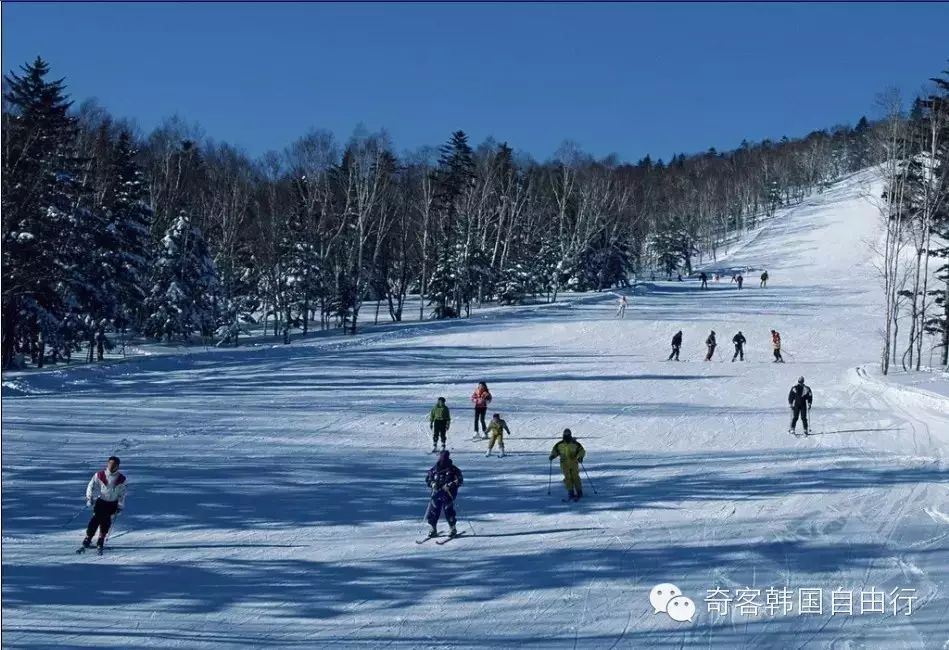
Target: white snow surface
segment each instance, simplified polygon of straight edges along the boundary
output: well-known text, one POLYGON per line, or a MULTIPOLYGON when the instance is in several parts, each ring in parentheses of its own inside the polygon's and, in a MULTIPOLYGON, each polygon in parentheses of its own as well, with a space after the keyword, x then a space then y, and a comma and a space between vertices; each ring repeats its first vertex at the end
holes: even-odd
POLYGON ((317 338, 284 346, 221 350, 14 376, 4 385, 2 457, 3 648, 384 648, 949 648, 949 401, 944 390, 908 390, 876 375, 882 295, 865 243, 879 236, 879 216, 862 194, 872 175, 865 171, 784 212, 707 271, 736 268, 769 269, 769 288, 758 289, 758 271, 748 271, 744 291, 724 281, 702 292, 695 281, 644 283, 632 290, 625 320, 615 319, 617 295, 604 293, 545 307, 494 310, 469 320, 379 326, 353 338, 317 338), (459 527, 470 535, 444 545, 419 544, 428 495, 423 476, 434 461, 426 415, 438 395, 446 396, 454 418, 448 444, 466 479, 458 497, 459 527), (122 457, 131 488, 104 557, 75 554, 88 513, 67 522, 82 505, 85 483, 113 451, 122 457), (484 378, 512 431, 505 458, 484 458, 485 443, 473 442, 469 394, 484 378), (548 497, 548 452, 567 426, 587 447, 584 500, 568 505, 556 471, 548 497), (793 611, 750 615, 709 613, 707 591, 745 589, 791 589, 793 611), (811 438, 789 436, 787 392, 800 374, 815 391, 811 438), (649 607, 649 590, 660 582, 674 583, 697 604, 694 621, 679 623, 649 607), (860 613, 862 593, 914 588, 913 612, 860 613), (823 614, 800 614, 798 589, 822 588, 823 614), (853 591, 855 613, 830 615, 832 590, 853 591), (731 338, 739 328, 748 339, 745 363, 731 363, 731 338), (769 329, 782 332, 787 364, 772 364, 769 329), (665 362, 672 334, 684 330, 683 363, 665 362), (713 363, 703 363, 705 337, 715 329, 721 349, 713 363))

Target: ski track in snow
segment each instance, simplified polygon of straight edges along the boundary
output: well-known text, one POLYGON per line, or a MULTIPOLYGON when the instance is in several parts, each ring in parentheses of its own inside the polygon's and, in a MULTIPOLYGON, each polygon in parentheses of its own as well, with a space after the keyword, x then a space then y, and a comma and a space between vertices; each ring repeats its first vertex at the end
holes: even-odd
POLYGON ((120 364, 24 374, 5 381, 3 455, 3 647, 77 647, 206 648, 246 647, 553 648, 949 648, 949 466, 949 399, 875 376, 880 291, 863 242, 876 237, 878 219, 862 192, 873 176, 866 171, 777 215, 705 270, 769 269, 769 288, 761 289, 752 270, 742 292, 729 283, 649 282, 631 289, 625 320, 615 319, 616 293, 573 296, 551 305, 485 311, 468 320, 378 326, 352 339, 315 338, 283 346, 153 357, 120 364), (808 615, 712 616, 703 601, 708 589, 783 588, 917 589, 914 614, 828 615, 808 615), (439 394, 453 410, 448 445, 466 480, 458 500, 459 527, 474 533, 444 545, 413 543, 425 531, 425 471, 434 461, 426 415, 439 394), (82 504, 85 482, 110 453, 118 453, 131 482, 127 509, 118 519, 105 556, 75 554, 88 513, 66 523, 82 504), (588 450, 582 502, 565 505, 556 465, 549 497, 547 453, 564 427, 570 427, 588 450), (485 378, 495 397, 489 411, 502 413, 512 429, 505 458, 485 458, 486 441, 472 441, 471 390, 485 378), (681 624, 651 610, 647 593, 659 582, 673 582, 697 603, 695 622, 681 624), (815 392, 811 437, 788 436, 787 391, 801 373, 815 392), (769 329, 782 331, 788 363, 771 364, 769 329), (745 362, 731 363, 731 337, 739 328, 748 339, 745 362), (684 332, 683 363, 666 362, 671 335, 684 332), (711 328, 721 341, 715 363, 704 363, 704 341, 711 328))

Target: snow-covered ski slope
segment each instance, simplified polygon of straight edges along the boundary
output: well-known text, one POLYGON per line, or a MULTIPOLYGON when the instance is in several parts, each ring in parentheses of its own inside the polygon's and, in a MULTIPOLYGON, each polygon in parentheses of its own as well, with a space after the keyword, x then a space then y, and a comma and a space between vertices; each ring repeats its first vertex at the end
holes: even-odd
POLYGON ((499 310, 473 320, 380 327, 352 339, 325 339, 269 349, 218 351, 19 377, 3 403, 3 647, 258 648, 515 648, 947 648, 949 643, 949 412, 946 401, 889 386, 872 375, 879 348, 880 292, 864 243, 878 236, 878 214, 862 197, 868 174, 860 174, 783 213, 718 266, 768 268, 769 288, 758 289, 758 272, 748 272, 744 291, 724 281, 702 292, 696 282, 657 282, 636 287, 625 320, 616 320, 613 294, 536 309, 499 310), (464 537, 442 546, 414 543, 424 533, 425 473, 434 460, 426 416, 438 395, 446 396, 454 417, 448 444, 466 479, 457 503, 464 537), (120 516, 105 556, 75 554, 87 513, 66 524, 82 504, 86 480, 115 451, 131 481, 127 511, 120 516), (565 505, 555 465, 552 494, 548 497, 548 451, 566 426, 587 446, 584 500, 565 505), (485 444, 473 442, 469 396, 479 379, 485 379, 512 431, 505 458, 484 458, 485 444), (800 374, 814 388, 813 437, 789 436, 787 391, 800 374), (679 623, 649 606, 650 588, 672 582, 697 604, 694 621, 679 623), (709 613, 708 590, 720 589, 733 599, 747 586, 761 609, 709 613), (768 589, 791 591, 791 612, 765 610, 768 589), (821 589, 822 614, 801 613, 800 589, 821 589), (740 329, 748 339, 745 363, 731 363, 731 337, 740 329), (675 330, 684 330, 683 363, 664 362, 675 330), (770 328, 784 336, 786 365, 771 363, 770 328), (703 363, 704 338, 714 328, 722 345, 713 363, 703 363), (877 592, 885 592, 885 613, 872 612, 877 592), (854 600, 851 615, 843 603, 849 590, 854 600))

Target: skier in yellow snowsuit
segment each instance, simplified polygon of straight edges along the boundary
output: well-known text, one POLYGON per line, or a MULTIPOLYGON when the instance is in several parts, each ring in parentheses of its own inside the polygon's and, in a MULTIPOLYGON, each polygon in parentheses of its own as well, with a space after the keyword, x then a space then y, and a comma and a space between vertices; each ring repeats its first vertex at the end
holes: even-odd
POLYGON ((501 458, 505 455, 504 438, 503 436, 505 432, 510 435, 511 433, 507 425, 506 421, 501 418, 500 414, 495 413, 491 421, 488 426, 488 433, 490 437, 488 448, 485 456, 491 456, 493 447, 497 442, 499 445, 501 458))
POLYGON ((565 486, 568 491, 568 497, 572 500, 577 500, 582 497, 582 489, 579 465, 585 457, 585 449, 579 441, 573 439, 570 429, 565 429, 563 433, 563 439, 554 445, 550 454, 550 461, 559 457, 565 486))

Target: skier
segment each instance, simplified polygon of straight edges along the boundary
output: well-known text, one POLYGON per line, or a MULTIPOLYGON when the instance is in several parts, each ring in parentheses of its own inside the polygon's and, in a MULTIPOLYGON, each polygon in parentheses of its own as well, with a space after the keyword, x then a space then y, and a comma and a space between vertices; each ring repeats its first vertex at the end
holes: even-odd
POLYGON ((742 275, 740 274, 739 274, 736 279, 737 285, 738 285, 738 289, 741 290, 742 288, 743 283, 744 279, 742 275))
POLYGON ((785 363, 781 354, 781 339, 780 334, 776 331, 772 329, 771 332, 774 360, 775 363, 785 363))
POLYGON ((671 360, 675 357, 675 360, 679 361, 679 356, 680 350, 682 343, 682 332, 678 331, 672 338, 672 351, 669 356, 667 360, 671 360))
POLYGON ((580 476, 579 464, 583 462, 585 455, 585 450, 581 443, 573 438, 570 429, 564 429, 562 440, 555 444, 548 459, 552 460, 559 457, 561 469, 565 486, 568 491, 568 499, 576 501, 582 497, 582 486, 580 476))
POLYGON ((618 307, 617 313, 616 315, 621 319, 625 318, 625 313, 628 303, 626 296, 621 296, 618 307))
POLYGON ((433 446, 432 453, 437 452, 437 443, 440 436, 441 439, 441 447, 444 452, 445 449, 447 432, 450 427, 450 411, 446 404, 446 397, 438 397, 436 405, 430 410, 430 428, 433 432, 433 446))
POLYGON ((492 396, 485 382, 480 382, 471 397, 474 407, 475 416, 474 423, 475 438, 479 438, 479 420, 484 434, 482 438, 487 439, 487 425, 485 421, 485 416, 487 411, 488 405, 492 401, 492 396))
POLYGON ((743 346, 747 341, 740 330, 732 339, 735 346, 735 352, 731 362, 734 362, 738 357, 742 362, 744 359, 743 350, 743 346))
POLYGON ((505 432, 509 435, 512 435, 508 427, 506 421, 502 419, 500 414, 495 413, 488 428, 490 439, 485 456, 491 456, 492 450, 497 441, 500 449, 500 456, 504 457, 505 453, 504 440, 503 436, 505 432))
POLYGON ((123 510, 127 489, 126 476, 119 471, 120 459, 115 456, 110 456, 107 461, 106 468, 95 473, 87 485, 86 494, 86 503, 87 507, 93 508, 93 514, 88 524, 85 537, 82 543, 83 548, 89 548, 92 543, 92 538, 98 528, 99 534, 97 545, 101 552, 115 516, 123 510))
POLYGON ((767 271, 766 270, 761 274, 760 279, 760 286, 761 288, 765 288, 767 287, 767 283, 769 276, 767 271))
POLYGON ((427 472, 426 483, 432 492, 426 515, 426 519, 430 526, 429 537, 434 537, 438 535, 437 524, 440 514, 444 511, 445 518, 450 527, 450 536, 457 536, 455 504, 458 489, 463 483, 463 476, 461 470, 451 462, 449 450, 442 450, 439 455, 438 462, 427 472))
POLYGON ((798 378, 797 385, 792 386, 788 398, 789 405, 792 410, 792 415, 791 424, 789 432, 794 435, 799 416, 802 422, 804 430, 804 436, 808 435, 808 411, 812 404, 813 397, 811 389, 805 385, 805 380, 803 376, 798 378))
POLYGON ((708 278, 705 272, 701 272, 700 277, 701 283, 701 288, 705 289, 707 288, 707 284, 708 278))
POLYGON ((709 336, 706 341, 706 344, 708 348, 708 352, 705 361, 711 361, 716 347, 717 345, 715 332, 712 330, 709 336))

